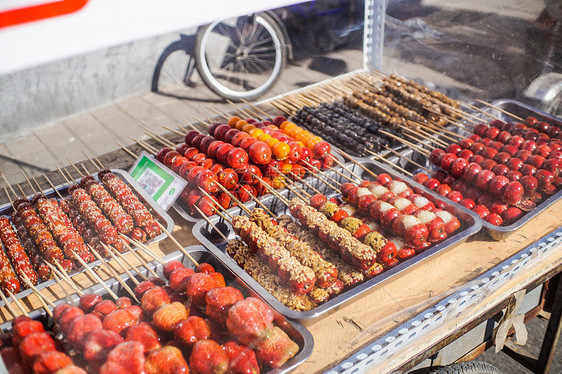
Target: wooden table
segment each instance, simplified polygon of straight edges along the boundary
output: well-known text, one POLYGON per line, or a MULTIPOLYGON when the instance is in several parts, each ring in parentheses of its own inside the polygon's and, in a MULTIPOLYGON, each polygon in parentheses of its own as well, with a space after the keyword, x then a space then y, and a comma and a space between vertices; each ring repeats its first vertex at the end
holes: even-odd
MULTIPOLYGON (((367 292, 340 308, 315 320, 302 322, 314 336, 315 344, 313 353, 307 361, 296 369, 296 373, 309 373, 329 370, 355 352, 465 285, 470 281, 507 259, 545 235, 557 229, 562 221, 562 201, 559 201, 532 220, 515 233, 503 241, 493 241, 482 231, 460 245, 429 258, 421 264, 404 272, 367 292)), ((514 278, 466 312, 420 338, 416 344, 407 347, 390 362, 376 362, 376 372, 388 371, 399 367, 438 343, 487 311, 492 309, 516 291, 562 267, 562 249, 558 248, 539 260, 523 274, 514 278)), ((192 224, 183 221, 173 212, 175 222, 174 235, 183 246, 199 244, 191 233, 192 224)), ((177 249, 169 238, 153 245, 152 248, 165 254, 171 253, 177 249)), ((51 302, 65 296, 58 284, 42 292, 51 302)), ((32 295, 24 300, 27 308, 40 307, 37 297, 32 295)), ((75 278, 83 288, 93 281, 85 274, 75 278)), ((4 320, 10 317, 3 307, 0 314, 4 320)), ((101 270, 102 279, 110 275, 101 270)))

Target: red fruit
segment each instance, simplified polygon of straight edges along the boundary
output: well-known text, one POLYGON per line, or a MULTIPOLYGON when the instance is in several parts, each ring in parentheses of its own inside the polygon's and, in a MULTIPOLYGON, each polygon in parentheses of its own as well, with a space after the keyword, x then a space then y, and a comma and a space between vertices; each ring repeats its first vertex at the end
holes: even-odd
POLYGON ((490 214, 490 211, 485 206, 481 205, 476 205, 472 210, 480 216, 480 217, 484 219, 485 218, 490 214))
POLYGON ((485 135, 487 138, 494 139, 498 136, 500 132, 501 132, 499 128, 495 127, 491 127, 486 131, 485 135))
POLYGON ((215 139, 219 140, 224 141, 225 136, 228 131, 231 130, 231 127, 226 124, 222 124, 216 128, 213 134, 209 134, 213 136, 214 136, 215 139))
POLYGON ((183 268, 178 268, 174 270, 170 274, 169 278, 171 287, 174 291, 178 291, 182 289, 185 285, 189 277, 195 273, 191 268, 181 267, 183 268))
POLYGON ((470 158, 469 161, 470 163, 474 163, 481 164, 485 159, 482 155, 476 154, 470 158))
POLYGON ((73 306, 72 306, 68 308, 61 314, 61 317, 59 321, 59 324, 64 332, 66 332, 69 327, 74 319, 84 315, 84 313, 80 308, 73 306))
POLYGON ((213 266, 211 264, 207 263, 201 263, 195 268, 195 272, 198 273, 207 273, 207 274, 215 272, 215 270, 213 266))
POLYGON ((211 144, 217 140, 213 137, 208 135, 201 140, 199 147, 200 151, 205 154, 208 155, 208 149, 211 144))
POLYGON ((218 140, 215 140, 208 146, 206 154, 208 155, 208 156, 216 159, 217 157, 217 152, 221 145, 226 144, 222 141, 218 140))
POLYGON ((116 374, 121 373, 140 374, 145 372, 145 359, 143 345, 138 342, 130 341, 132 342, 123 342, 116 346, 107 356, 107 360, 100 369, 99 374, 116 374))
POLYGON ((470 149, 473 153, 477 155, 482 153, 483 151, 487 146, 484 142, 486 140, 491 142, 491 140, 486 138, 478 142, 474 143, 470 148, 470 149))
POLYGON ((254 185, 258 184, 260 182, 258 178, 262 178, 262 174, 261 171, 256 165, 250 164, 245 169, 242 175, 241 183, 254 185))
POLYGON ((222 324, 226 323, 228 312, 233 305, 237 302, 243 300, 243 295, 238 289, 231 287, 224 287, 220 288, 214 288, 207 292, 206 297, 206 314, 213 320, 218 323, 222 324))
POLYGON ((330 154, 331 150, 331 148, 330 144, 324 141, 322 141, 318 143, 313 147, 313 155, 318 159, 322 159, 326 157, 330 154))
POLYGON ((464 148, 462 149, 467 149, 471 147, 475 142, 474 140, 469 137, 462 139, 459 143, 460 147, 464 148))
POLYGON ((430 178, 423 183, 423 185, 432 190, 435 190, 440 184, 438 180, 434 178, 430 178))
POLYGON ((510 207, 502 214, 502 218, 505 224, 511 224, 518 220, 523 214, 522 210, 516 207, 510 207))
POLYGON ((480 154, 485 158, 488 159, 493 159, 499 152, 495 148, 489 147, 485 147, 480 154))
POLYGON ((453 177, 458 178, 462 176, 463 174, 465 169, 468 165, 469 164, 467 160, 463 158, 458 158, 452 163, 450 171, 453 177))
POLYGON ((437 180, 442 184, 447 177, 449 175, 443 170, 438 170, 433 173, 432 178, 438 179, 437 180))
POLYGON ((494 213, 499 214, 501 215, 508 207, 508 205, 502 202, 496 201, 494 201, 490 207, 490 211, 494 213))
POLYGON ((192 146, 192 142, 195 137, 202 134, 195 130, 189 130, 185 136, 184 140, 186 144, 192 146))
POLYGON ((217 175, 212 172, 208 170, 199 173, 196 178, 196 183, 198 187, 209 194, 213 194, 219 191, 219 188, 217 184, 219 182, 217 175))
POLYGON ((249 156, 252 162, 256 164, 260 164, 263 165, 268 164, 271 160, 272 152, 270 146, 264 142, 260 141, 257 141, 251 145, 248 150, 249 156))
POLYGON ((481 164, 482 169, 487 170, 491 170, 496 164, 497 166, 497 162, 491 159, 485 159, 481 164))
POLYGON ((199 174, 204 172, 207 171, 204 167, 200 166, 196 166, 192 168, 191 168, 188 173, 187 175, 187 179, 190 184, 196 184, 196 179, 199 174))
POLYGON ((531 152, 524 150, 519 150, 514 156, 520 159, 524 162, 528 161, 527 160, 532 154, 531 152))
POLYGON ((167 153, 171 152, 173 150, 164 146, 158 153, 157 152, 156 159, 162 163, 164 163, 164 159, 167 153))
MULTIPOLYGON (((235 148, 232 144, 226 143, 225 143, 218 148, 216 152, 216 157, 219 162, 225 165, 229 164, 228 163, 227 158, 228 153, 233 149, 235 148)), ((230 130, 234 130, 236 129, 232 129, 230 130)))
POLYGON ((91 332, 86 340, 84 347, 84 357, 86 360, 101 364, 106 361, 107 356, 113 348, 124 341, 120 335, 114 332, 100 328, 91 332))
MULTIPOLYGON (((42 354, 37 357, 33 363, 32 368, 34 374, 49 374, 57 372, 58 374, 58 370, 73 364, 72 359, 64 353, 56 351, 42 353, 42 354)), ((12 370, 9 371, 12 373, 12 370)))
POLYGON ((205 340, 210 338, 211 334, 211 330, 209 326, 203 318, 196 316, 191 316, 186 319, 179 322, 174 328, 174 337, 179 341, 187 345, 192 345, 199 341, 205 340))
POLYGON ((506 174, 510 171, 509 167, 503 164, 498 164, 491 168, 491 170, 492 172, 497 175, 502 175, 502 176, 506 174))
POLYGON ((385 186, 391 182, 393 181, 392 177, 389 175, 385 173, 381 173, 376 179, 375 182, 376 182, 384 186, 385 186))
POLYGON ((503 224, 503 220, 501 216, 499 214, 495 213, 491 213, 485 218, 488 223, 489 223, 496 226, 500 226, 503 224))
POLYGON ((451 153, 447 153, 441 158, 441 162, 439 166, 446 171, 448 171, 450 170, 453 163, 457 158, 457 156, 451 153))
POLYGON ((236 147, 241 147, 241 142, 246 138, 251 138, 250 135, 244 132, 240 132, 238 133, 232 137, 232 139, 230 143, 236 147))
POLYGON ((193 304, 198 305, 204 305, 206 293, 212 289, 217 287, 218 285, 216 281, 213 277, 208 274, 204 273, 195 273, 187 280, 186 287, 186 293, 188 297, 192 297, 193 304))
POLYGON ((291 358, 297 354, 299 350, 299 346, 293 341, 289 337, 284 331, 277 327, 273 327, 267 340, 258 346, 256 352, 259 361, 263 364, 274 369, 280 367, 291 358))
POLYGON ((101 296, 94 294, 89 293, 82 296, 81 297, 79 303, 79 307, 86 313, 88 313, 92 311, 97 303, 101 302, 102 300, 101 296))
POLYGON ((229 151, 227 155, 227 164, 235 170, 242 170, 248 166, 249 159, 248 155, 245 151, 240 148, 234 148, 229 151))
POLYGON ((474 184, 478 187, 482 189, 487 189, 488 186, 491 181, 495 176, 495 174, 489 170, 483 170, 483 171, 479 173, 476 177, 474 181, 474 184))
POLYGON ((220 174, 219 172, 218 179, 220 184, 224 187, 229 190, 233 190, 236 186, 237 185, 239 180, 236 171, 230 168, 225 168, 220 174))
MULTIPOLYGON (((45 330, 42 324, 38 321, 32 320, 27 317, 23 317, 28 320, 23 320, 23 318, 18 317, 14 322, 12 329, 12 344, 19 347, 20 341, 28 335, 39 332, 44 332, 45 330)), ((71 306, 67 304, 59 304, 55 309, 53 314, 55 319, 55 312, 58 312, 59 316, 67 308, 62 308, 61 305, 66 305, 69 307, 71 306)), ((55 321, 56 321, 60 318, 56 318, 55 321)))
POLYGON ((191 146, 196 148, 200 150, 201 142, 205 139, 206 135, 202 134, 199 134, 195 136, 191 142, 191 146))
POLYGON ((499 195, 504 192, 503 191, 504 189, 510 182, 508 178, 502 175, 496 175, 491 181, 489 185, 488 190, 491 194, 495 195, 499 195))
POLYGON ((474 154, 471 150, 467 149, 464 149, 458 153, 457 156, 460 158, 464 158, 465 160, 469 160, 474 154))
POLYGON ((163 162, 166 166, 171 167, 176 158, 181 157, 182 157, 178 152, 174 151, 169 151, 164 158, 164 162, 163 162))
POLYGON ((543 185, 542 186, 550 184, 554 181, 555 175, 551 172, 547 170, 543 169, 541 169, 537 171, 536 175, 539 185, 543 185))
POLYGON ((150 314, 157 310, 161 306, 165 304, 169 304, 171 301, 168 295, 165 290, 161 287, 156 287, 151 289, 144 293, 142 297, 141 303, 143 311, 150 314))
POLYGON ((227 143, 232 143, 233 139, 235 135, 241 132, 241 131, 234 128, 233 128, 226 132, 226 133, 223 140, 224 141, 227 143))
POLYGON ((531 155, 527 160, 527 164, 529 164, 536 167, 538 169, 540 169, 545 160, 546 159, 542 156, 538 155, 531 155))
POLYGON ((459 203, 459 204, 468 209, 473 209, 475 205, 475 202, 471 199, 467 198, 463 198, 459 203))
POLYGON ((185 150, 184 151, 182 155, 189 160, 193 160, 195 157, 195 156, 199 154, 199 150, 197 148, 193 147, 190 147, 185 150))
POLYGON ((180 268, 184 268, 185 266, 179 261, 172 261, 165 263, 163 266, 163 274, 166 279, 169 279, 170 275, 175 269, 180 268))
POLYGON ((56 350, 55 342, 51 336, 44 332, 36 332, 28 335, 22 340, 19 346, 19 353, 23 361, 27 363, 32 364, 35 358, 45 352, 57 351, 56 350))
POLYGON ((468 164, 464 171, 464 178, 467 182, 472 183, 474 183, 474 181, 477 175, 482 171, 482 167, 479 164, 472 162, 468 164))
POLYGON ((519 136, 512 136, 509 141, 509 144, 513 145, 518 148, 520 148, 522 144, 523 144, 525 140, 523 137, 519 136))
POLYGON ((505 176, 511 181, 519 181, 523 175, 521 172, 514 170, 510 170, 505 176))
POLYGON ((194 373, 209 374, 221 374, 227 371, 229 362, 227 354, 218 343, 210 339, 208 339, 196 343, 193 348, 190 358, 189 366, 194 373))
POLYGON ((226 323, 228 330, 240 340, 243 344, 258 343, 268 335, 264 335, 266 331, 272 324, 274 316, 272 311, 267 305, 257 298, 249 297, 234 304, 229 311, 226 323))
POLYGON ((129 328, 127 331, 125 339, 127 341, 133 341, 141 343, 143 346, 145 353, 150 351, 161 347, 160 338, 156 332, 147 322, 142 322, 138 324, 129 328))
MULTIPOLYGON (((449 153, 455 154, 456 155, 464 148, 469 148, 467 147, 461 147, 459 144, 453 143, 446 148, 446 152, 449 153)), ((472 142, 471 146, 473 144, 472 142)))
POLYGON ((96 316, 92 314, 86 314, 86 315, 75 318, 68 329, 67 336, 68 340, 79 348, 83 348, 89 333, 97 329, 102 329, 102 321, 96 316))
POLYGON ((512 136, 510 132, 506 131, 501 131, 497 138, 498 141, 505 144, 508 142, 511 137, 512 136))
POLYGON ((111 313, 104 318, 103 323, 103 328, 114 332, 120 334, 128 328, 137 324, 138 322, 137 318, 132 314, 131 314, 128 309, 120 309, 111 313))
POLYGON ((189 373, 189 367, 183 356, 181 351, 177 348, 172 346, 167 346, 150 351, 146 358, 146 361, 144 366, 146 374, 174 374, 189 373))
POLYGON ((552 149, 548 146, 546 144, 542 144, 538 146, 536 151, 535 154, 540 156, 545 157, 549 156, 552 151, 552 149))
POLYGON ((226 286, 225 282, 224 277, 221 273, 217 272, 211 272, 213 273, 208 273, 210 276, 214 278, 216 283, 216 287, 224 287, 226 286))
POLYGON ((482 139, 481 136, 480 136, 476 134, 473 134, 468 137, 474 141, 474 142, 478 142, 482 139))
POLYGON ((463 199, 463 195, 458 191, 451 191, 450 193, 445 196, 454 202, 458 203, 463 199))
POLYGON ((507 162, 511 157, 508 153, 504 152, 500 152, 492 159, 495 161, 500 164, 506 164, 507 162))
MULTIPOLYGON (((290 147, 290 151, 288 157, 288 161, 294 164, 301 159, 302 155, 302 147, 295 142, 291 142, 289 143, 290 147)), ((331 158, 327 158, 325 159, 330 159, 331 161, 331 158)))
POLYGON ((434 149, 431 153, 429 157, 430 161, 435 165, 440 165, 441 161, 441 159, 445 154, 446 152, 440 149, 434 149))
POLYGON ((429 176, 421 172, 413 176, 413 180, 417 182, 418 183, 422 184, 427 180, 429 179, 429 176))
POLYGON ((524 189, 526 195, 532 195, 536 190, 538 186, 538 179, 531 175, 524 175, 520 180, 520 182, 524 189))
POLYGON ((557 175, 560 173, 560 169, 562 165, 562 160, 556 159, 549 159, 544 162, 542 166, 543 169, 547 170, 555 175, 557 175))
POLYGON ((485 136, 486 133, 489 128, 488 125, 484 124, 476 124, 473 130, 474 134, 476 134, 482 137, 485 136))
POLYGON ((254 351, 245 346, 239 344, 233 341, 228 341, 222 346, 227 355, 229 360, 228 371, 229 373, 238 374, 259 374, 259 365, 254 351))
POLYGON ((153 288, 157 286, 153 283, 148 281, 143 281, 141 282, 135 286, 134 291, 136 297, 140 300, 144 294, 144 293, 153 288))
POLYGON ((510 182, 505 188, 503 194, 503 201, 509 204, 515 204, 522 199, 524 193, 524 189, 522 183, 516 182, 510 182))
POLYGON ((447 196, 452 190, 450 186, 446 184, 442 184, 438 186, 435 191, 441 195, 443 196, 447 196))
POLYGON ((524 175, 529 175, 531 176, 536 174, 537 170, 538 169, 534 166, 529 164, 525 164, 518 170, 524 175))

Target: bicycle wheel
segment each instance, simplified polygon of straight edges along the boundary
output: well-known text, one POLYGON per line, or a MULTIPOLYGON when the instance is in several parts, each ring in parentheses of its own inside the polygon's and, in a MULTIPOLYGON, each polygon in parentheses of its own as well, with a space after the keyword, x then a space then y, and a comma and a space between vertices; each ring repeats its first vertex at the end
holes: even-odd
POLYGON ((273 19, 265 13, 258 13, 253 15, 236 17, 218 21, 200 28, 196 40, 194 53, 198 71, 204 83, 214 92, 220 96, 234 101, 247 100, 255 100, 271 89, 279 78, 286 63, 287 57, 286 41, 279 27, 273 19))

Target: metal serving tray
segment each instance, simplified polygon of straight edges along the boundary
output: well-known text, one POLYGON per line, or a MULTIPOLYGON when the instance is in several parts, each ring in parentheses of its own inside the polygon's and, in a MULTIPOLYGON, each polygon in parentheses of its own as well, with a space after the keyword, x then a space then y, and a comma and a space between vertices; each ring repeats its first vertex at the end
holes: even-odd
MULTIPOLYGON (((289 320, 274 310, 274 323, 282 329, 298 344, 300 349, 298 353, 281 367, 267 372, 269 374, 276 374, 287 373, 295 368, 302 363, 311 355, 314 345, 314 340, 310 332, 298 321, 289 320)), ((244 283, 238 281, 238 276, 233 272, 222 264, 215 256, 200 245, 185 248, 191 256, 199 262, 205 262, 211 264, 217 271, 222 273, 228 286, 236 287, 242 291, 246 297, 253 296, 260 298, 252 289, 246 287, 244 283)), ((164 262, 179 261, 191 268, 195 267, 188 258, 179 250, 164 257, 164 262)), ((118 281, 114 278, 110 278, 104 283, 114 292, 119 296, 130 296, 118 281)), ((30 314, 31 318, 40 320, 49 326, 53 323, 48 317, 42 308, 30 314)), ((109 298, 106 290, 99 284, 98 284, 83 292, 98 294, 104 298, 109 298)), ((163 280, 162 264, 158 262, 154 261, 148 264, 163 280)), ((133 289, 135 284, 129 279, 128 274, 122 274, 121 279, 126 282, 133 289)), ((144 275, 150 278, 151 274, 141 265, 138 269, 144 275)), ((8 322, 0 325, 0 328, 5 331, 11 329, 11 324, 8 322)), ((77 304, 79 299, 77 294, 70 295, 77 304)), ((65 298, 56 303, 69 302, 65 298)), ((132 271, 132 275, 137 275, 137 271, 132 271)), ((268 299, 262 298, 266 303, 268 299)))
MULTIPOLYGON (((155 218, 159 222, 166 228, 168 232, 172 232, 174 225, 172 218, 159 206, 154 201, 126 171, 118 169, 112 169, 111 171, 129 185, 137 194, 142 202, 151 212, 155 218)), ((12 204, 8 203, 0 206, 0 215, 5 215, 10 216, 13 212, 12 204)), ((48 287, 56 283, 54 277, 44 282, 38 283, 35 287, 40 290, 48 287)), ((58 192, 63 196, 67 196, 68 184, 64 183, 55 187, 58 192)), ((20 299, 33 293, 32 289, 24 289, 16 294, 16 298, 20 299)), ((49 198, 58 198, 58 194, 51 188, 42 191, 49 198)), ((166 238, 166 233, 163 233, 148 241, 148 243, 154 243, 166 238)), ((83 266, 69 273, 71 277, 84 271, 83 266)), ((101 264, 101 260, 95 260, 88 265, 93 268, 101 264)), ((0 306, 6 305, 3 301, 0 301, 0 306)), ((97 181, 97 174, 92 174, 97 181)), ((76 182, 81 179, 75 179, 76 182)), ((30 194, 28 198, 33 197, 30 194)))
MULTIPOLYGON (((177 213, 184 219, 189 222, 198 222, 204 220, 204 218, 194 216, 190 214, 186 203, 180 199, 177 199, 172 206, 177 213)), ((270 208, 268 205, 272 194, 269 193, 257 198, 267 207, 270 208)), ((237 207, 233 207, 228 210, 229 213, 235 215, 241 214, 243 208, 237 207)), ((258 204, 252 199, 242 205, 252 210, 258 204)), ((303 180, 308 183, 314 183, 315 177, 314 175, 309 174, 303 180)), ((333 152, 333 156, 340 162, 343 164, 345 161, 341 155, 337 152, 333 152)), ((282 195, 286 195, 289 191, 287 188, 283 188, 276 191, 282 195)), ((329 174, 334 172, 328 171, 329 174)), ((332 149, 336 149, 333 145, 332 149)), ((213 217, 217 215, 213 215, 213 217)))
MULTIPOLYGON (((496 240, 502 240, 508 237, 522 226, 562 197, 562 189, 540 203, 532 210, 524 215, 518 220, 510 225, 500 226, 496 226, 489 223, 485 220, 478 217, 478 219, 486 230, 490 237, 496 240)), ((492 103, 493 105, 523 118, 528 116, 532 116, 536 118, 558 126, 562 126, 561 120, 537 109, 513 100, 500 100, 492 103)), ((401 153, 401 155, 418 163, 432 171, 440 169, 431 163, 427 157, 414 150, 408 148, 401 153)), ((414 174, 423 170, 396 156, 392 156, 387 159, 414 174)), ((496 109, 486 107, 482 110, 494 115, 505 121, 516 122, 513 118, 496 109)), ((462 135, 468 136, 472 133, 455 127, 451 127, 447 129, 462 135)), ((481 113, 473 111, 473 115, 482 119, 484 123, 488 123, 492 119, 481 113)))
MULTIPOLYGON (((448 248, 458 245, 480 230, 481 224, 475 213, 469 211, 457 204, 446 201, 441 196, 418 184, 409 180, 393 170, 389 170, 379 163, 366 159, 359 159, 360 163, 376 173, 387 173, 397 180, 401 180, 410 185, 413 189, 417 189, 432 196, 432 201, 441 201, 445 203, 446 208, 451 210, 458 217, 462 224, 461 230, 452 236, 417 255, 407 260, 371 279, 364 282, 353 288, 347 290, 332 299, 310 311, 301 312, 290 309, 276 299, 243 270, 225 251, 226 243, 214 230, 210 224, 203 221, 197 223, 193 229, 193 233, 224 265, 237 274, 242 282, 255 291, 282 314, 289 318, 300 319, 311 319, 316 318, 327 312, 348 302, 355 297, 393 277, 434 255, 448 248)), ((230 225, 218 217, 210 217, 211 221, 230 240, 236 237, 230 225)), ((284 214, 289 210, 277 198, 272 199, 276 201, 271 203, 277 214, 284 214)), ((373 179, 355 164, 347 164, 349 169, 367 179, 373 179)), ((322 192, 329 196, 338 196, 333 190, 330 194, 325 188, 322 192)), ((350 175, 345 170, 339 169, 342 174, 350 175)), ((341 176, 339 181, 345 181, 341 176)), ((291 193, 288 197, 294 197, 291 193)))

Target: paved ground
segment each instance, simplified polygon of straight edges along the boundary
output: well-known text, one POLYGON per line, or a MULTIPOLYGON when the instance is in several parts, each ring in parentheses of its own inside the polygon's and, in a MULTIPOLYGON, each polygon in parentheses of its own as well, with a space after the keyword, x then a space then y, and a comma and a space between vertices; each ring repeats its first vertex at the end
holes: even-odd
MULTIPOLYGON (((133 144, 132 138, 147 138, 139 123, 159 133, 169 132, 161 126, 175 127, 179 123, 183 125, 195 122, 199 119, 206 120, 202 106, 215 108, 222 112, 229 111, 232 107, 220 99, 195 77, 197 84, 195 88, 190 88, 179 83, 162 89, 160 93, 147 93, 143 95, 126 98, 102 107, 93 108, 85 112, 50 123, 30 133, 0 144, 0 169, 12 183, 18 183, 24 180, 19 168, 23 169, 30 175, 39 175, 48 170, 54 170, 55 164, 67 165, 69 160, 74 163, 85 159, 84 152, 90 155, 101 155, 118 149, 116 142, 126 145, 133 144)), ((361 68, 362 62, 361 43, 356 44, 321 56, 310 54, 300 54, 283 72, 282 78, 267 97, 272 97, 336 75, 361 68)))

